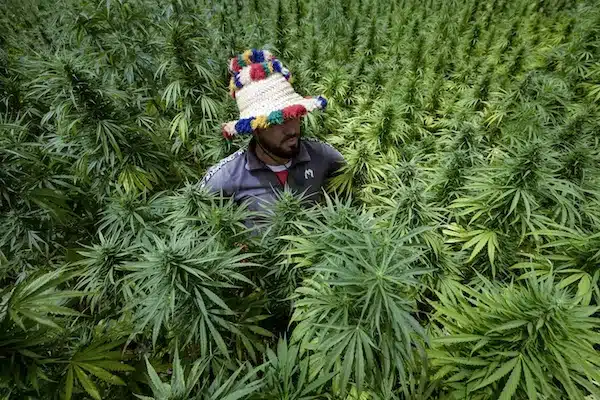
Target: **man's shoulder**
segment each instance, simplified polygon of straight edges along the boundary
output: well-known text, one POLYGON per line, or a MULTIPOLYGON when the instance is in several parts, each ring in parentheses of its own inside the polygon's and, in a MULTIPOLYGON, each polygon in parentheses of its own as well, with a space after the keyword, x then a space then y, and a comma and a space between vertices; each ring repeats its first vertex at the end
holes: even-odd
POLYGON ((247 149, 242 148, 221 160, 217 163, 209 168, 200 183, 200 188, 209 185, 215 188, 222 189, 225 184, 226 183, 231 181, 231 172, 236 167, 239 162, 245 161, 245 156, 247 149))
POLYGON ((302 139, 305 144, 309 149, 311 151, 325 158, 331 159, 334 161, 343 161, 343 157, 339 151, 335 147, 328 143, 316 138, 312 137, 303 137, 302 139))
POLYGON ((303 137, 302 140, 308 147, 318 152, 323 152, 325 153, 333 151, 337 152, 337 150, 332 145, 317 138, 311 137, 303 137))

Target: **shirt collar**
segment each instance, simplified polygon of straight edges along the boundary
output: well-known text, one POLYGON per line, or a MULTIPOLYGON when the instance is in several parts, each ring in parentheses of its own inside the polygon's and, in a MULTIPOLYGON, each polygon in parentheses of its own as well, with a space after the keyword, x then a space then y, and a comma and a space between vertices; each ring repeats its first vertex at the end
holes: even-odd
MULTIPOLYGON (((246 161, 245 168, 250 171, 262 169, 268 169, 264 163, 256 156, 255 149, 256 144, 254 138, 252 138, 248 146, 248 150, 246 153, 246 161)), ((297 164, 308 162, 312 159, 309 154, 304 141, 300 140, 300 150, 297 156, 292 159, 291 167, 297 164)))

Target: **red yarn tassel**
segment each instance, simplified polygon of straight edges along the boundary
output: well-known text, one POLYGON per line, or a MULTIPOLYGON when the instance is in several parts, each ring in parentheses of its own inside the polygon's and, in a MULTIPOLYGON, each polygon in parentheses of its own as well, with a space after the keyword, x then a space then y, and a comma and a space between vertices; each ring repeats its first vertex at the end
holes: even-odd
POLYGON ((222 129, 222 134, 225 139, 230 140, 233 138, 233 135, 229 134, 226 130, 224 126, 222 129))
POLYGON ((261 80, 266 78, 266 75, 264 70, 261 64, 252 64, 251 67, 250 73, 250 77, 252 81, 256 81, 261 80))
POLYGON ((300 117, 306 114, 307 112, 306 108, 302 105, 294 105, 286 107, 281 111, 283 111, 283 115, 284 119, 291 119, 300 117))
POLYGON ((240 71, 241 69, 238 62, 237 57, 233 58, 232 59, 232 69, 234 73, 236 73, 240 71))

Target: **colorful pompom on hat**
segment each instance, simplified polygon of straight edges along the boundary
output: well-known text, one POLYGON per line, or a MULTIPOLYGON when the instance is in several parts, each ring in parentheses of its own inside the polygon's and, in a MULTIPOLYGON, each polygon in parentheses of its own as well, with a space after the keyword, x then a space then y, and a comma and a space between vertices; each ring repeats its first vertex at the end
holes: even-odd
POLYGON ((296 93, 290 82, 291 74, 269 51, 251 49, 231 59, 229 63, 229 70, 232 76, 230 82, 230 93, 237 103, 240 115, 240 119, 222 124, 222 131, 225 138, 230 139, 239 134, 249 134, 258 129, 280 124, 286 120, 300 117, 317 109, 324 109, 328 103, 323 96, 309 97, 303 97, 296 93))

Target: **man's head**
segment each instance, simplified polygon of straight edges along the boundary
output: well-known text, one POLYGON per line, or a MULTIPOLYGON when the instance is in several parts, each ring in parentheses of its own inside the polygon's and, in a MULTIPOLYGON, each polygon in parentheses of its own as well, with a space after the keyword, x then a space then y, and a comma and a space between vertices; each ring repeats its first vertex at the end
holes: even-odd
POLYGON ((288 159, 297 155, 300 148, 301 126, 301 122, 300 118, 288 119, 282 124, 274 125, 264 129, 257 129, 254 133, 255 138, 258 142, 268 153, 284 159, 288 159))

